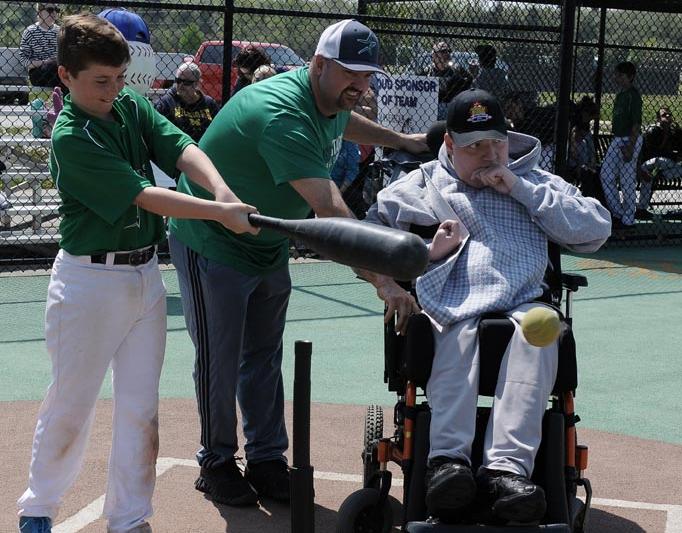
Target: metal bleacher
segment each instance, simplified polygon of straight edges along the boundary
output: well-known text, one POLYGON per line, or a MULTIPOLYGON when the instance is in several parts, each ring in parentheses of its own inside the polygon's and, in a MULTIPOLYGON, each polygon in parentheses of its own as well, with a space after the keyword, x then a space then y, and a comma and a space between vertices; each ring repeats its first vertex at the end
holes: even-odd
MULTIPOLYGON (((1 118, 14 125, 15 134, 0 135, 0 158, 8 169, 0 175, 0 181, 3 185, 1 191, 10 205, 0 209, 0 249, 5 246, 57 244, 60 238, 58 231, 59 213, 58 215, 59 198, 48 169, 50 139, 32 137, 30 129, 31 123, 30 118, 35 111, 28 105, 4 105, 1 118)), ((147 94, 153 101, 166 90, 152 89, 147 94)), ((24 86, 0 86, 0 92, 4 89, 18 90, 24 86)), ((31 91, 48 89, 30 87, 31 91)), ((174 186, 173 182, 165 186, 174 186)))

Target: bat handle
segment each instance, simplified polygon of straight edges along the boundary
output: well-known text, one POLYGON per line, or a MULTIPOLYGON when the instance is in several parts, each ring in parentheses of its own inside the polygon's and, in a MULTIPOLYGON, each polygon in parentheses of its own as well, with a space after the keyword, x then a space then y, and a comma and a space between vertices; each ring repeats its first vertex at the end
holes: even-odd
POLYGON ((256 227, 276 229, 280 227, 281 219, 279 219, 262 215, 253 213, 249 213, 248 216, 248 220, 251 225, 256 227))

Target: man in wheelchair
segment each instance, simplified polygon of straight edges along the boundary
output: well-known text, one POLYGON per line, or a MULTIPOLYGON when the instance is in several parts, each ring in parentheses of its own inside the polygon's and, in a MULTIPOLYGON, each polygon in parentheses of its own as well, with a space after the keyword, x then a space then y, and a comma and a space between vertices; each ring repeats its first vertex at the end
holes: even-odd
MULTIPOLYGON (((506 130, 504 116, 497 100, 485 91, 471 89, 458 94, 448 106, 446 132, 437 159, 426 164, 379 192, 377 201, 368 212, 366 221, 410 231, 411 226, 440 226, 432 241, 429 269, 415 281, 418 302, 432 323, 436 350, 426 392, 431 410, 430 441, 426 478, 426 503, 430 516, 451 516, 471 505, 478 492, 489 504, 495 517, 508 522, 535 522, 545 514, 544 490, 530 480, 542 434, 542 419, 557 372, 557 342, 541 348, 528 344, 519 325, 526 312, 540 303, 533 302, 543 293, 543 278, 547 264, 549 240, 576 252, 595 252, 611 233, 610 213, 597 201, 586 197, 560 177, 537 168, 541 145, 536 138, 506 130), (481 467, 472 472, 472 445, 475 432, 479 374, 478 323, 482 315, 493 310, 507 315, 514 324, 514 332, 502 360, 493 405, 485 432, 481 467)), ((406 317, 398 317, 397 328, 404 333, 406 317)))

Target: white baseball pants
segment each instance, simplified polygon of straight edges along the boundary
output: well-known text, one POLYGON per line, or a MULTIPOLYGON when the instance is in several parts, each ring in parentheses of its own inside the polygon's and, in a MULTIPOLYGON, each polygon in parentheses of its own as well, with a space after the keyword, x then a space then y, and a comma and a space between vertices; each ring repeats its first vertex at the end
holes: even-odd
POLYGON ((18 501, 19 515, 56 517, 64 494, 74 481, 79 471, 93 420, 95 403, 108 367, 112 367, 113 395, 113 432, 104 512, 111 533, 126 532, 141 524, 152 514, 151 501, 156 477, 155 466, 158 450, 158 386, 165 348, 166 326, 166 299, 156 257, 141 266, 91 264, 88 256, 73 256, 61 249, 53 266, 48 292, 45 322, 47 350, 52 362, 52 380, 40 410, 34 437, 28 488, 18 501))
POLYGON ((642 144, 642 138, 640 134, 636 141, 632 157, 629 162, 624 161, 621 148, 629 142, 629 137, 617 137, 613 139, 602 162, 600 177, 608 208, 613 215, 621 220, 623 224, 630 225, 635 224, 635 214, 637 201, 636 194, 637 163, 642 144), (620 184, 620 191, 616 183, 619 178, 620 184))
MULTIPOLYGON (((542 434, 542 419, 556 377, 558 362, 558 342, 543 348, 528 345, 521 332, 520 323, 526 312, 541 304, 529 302, 506 313, 514 323, 515 331, 501 362, 492 410, 486 430, 482 466, 492 469, 509 471, 530 477, 542 434)), ((429 458, 442 456, 470 461, 475 428, 480 363, 479 358, 478 325, 480 318, 476 317, 462 321, 439 331, 434 328, 435 342, 435 355, 430 379, 427 385, 427 395, 431 411, 430 442, 429 458)))

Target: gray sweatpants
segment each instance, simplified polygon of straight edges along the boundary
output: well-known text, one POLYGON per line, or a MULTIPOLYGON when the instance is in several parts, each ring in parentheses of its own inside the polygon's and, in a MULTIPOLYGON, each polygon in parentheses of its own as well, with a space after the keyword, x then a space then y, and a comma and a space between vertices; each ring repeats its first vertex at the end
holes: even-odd
MULTIPOLYGON (((541 440, 543 414, 556 377, 558 361, 558 346, 556 342, 544 348, 534 347, 526 342, 521 332, 520 323, 526 312, 540 304, 533 303, 522 305, 506 313, 515 325, 515 331, 501 363, 492 411, 485 434, 482 466, 492 469, 509 471, 529 477, 533 471, 535 456, 541 440)), ((470 460, 475 427, 479 374, 479 347, 477 329, 480 318, 470 318, 435 332, 435 355, 431 375, 427 387, 427 394, 432 413, 430 432, 430 458, 441 456, 470 460)))
POLYGON ((186 324, 196 350, 194 378, 201 425, 201 447, 197 455, 200 466, 214 469, 234 456, 238 449, 236 403, 238 398, 242 414, 246 459, 255 463, 273 459, 283 459, 288 443, 284 417, 284 399, 281 369, 282 355, 282 339, 291 285, 288 266, 264 275, 248 275, 201 256, 171 235, 169 240, 173 263, 177 270, 186 324))

